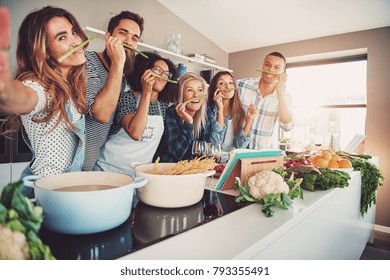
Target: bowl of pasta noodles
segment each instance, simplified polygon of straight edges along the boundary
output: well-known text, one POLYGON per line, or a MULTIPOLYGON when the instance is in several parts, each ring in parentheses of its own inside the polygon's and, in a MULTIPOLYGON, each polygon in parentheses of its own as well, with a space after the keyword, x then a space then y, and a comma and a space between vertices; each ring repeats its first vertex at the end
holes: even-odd
POLYGON ((137 189, 137 197, 144 203, 153 206, 167 208, 173 208, 184 207, 196 204, 202 199, 207 177, 213 176, 215 172, 214 168, 216 164, 213 159, 196 159, 189 161, 180 161, 177 163, 160 163, 142 164, 135 167, 135 171, 136 177, 143 177, 147 179, 147 183, 143 188, 137 189))

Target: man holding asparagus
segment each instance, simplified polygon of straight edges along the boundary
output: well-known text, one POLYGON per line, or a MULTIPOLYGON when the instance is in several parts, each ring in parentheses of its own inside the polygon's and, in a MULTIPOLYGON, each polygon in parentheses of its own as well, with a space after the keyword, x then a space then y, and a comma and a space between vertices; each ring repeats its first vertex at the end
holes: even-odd
POLYGON ((260 150, 273 148, 272 141, 272 137, 276 121, 279 121, 279 125, 284 131, 288 131, 293 128, 292 103, 291 95, 286 90, 287 74, 285 73, 286 63, 285 57, 280 52, 272 52, 265 57, 262 68, 258 70, 262 75, 258 78, 250 78, 237 80, 237 86, 239 93, 240 99, 246 111, 251 104, 254 104, 258 112, 252 124, 252 134, 248 148, 260 150))
POLYGON ((87 93, 87 98, 88 112, 86 115, 86 149, 83 167, 83 171, 91 171, 93 168, 99 155, 101 147, 105 144, 116 111, 118 100, 120 95, 129 90, 126 78, 132 70, 135 53, 131 48, 136 49, 138 43, 142 35, 144 24, 144 19, 137 14, 128 11, 124 11, 110 19, 105 37, 106 41, 105 49, 100 53, 86 51, 85 55, 87 59, 88 74, 87 93))

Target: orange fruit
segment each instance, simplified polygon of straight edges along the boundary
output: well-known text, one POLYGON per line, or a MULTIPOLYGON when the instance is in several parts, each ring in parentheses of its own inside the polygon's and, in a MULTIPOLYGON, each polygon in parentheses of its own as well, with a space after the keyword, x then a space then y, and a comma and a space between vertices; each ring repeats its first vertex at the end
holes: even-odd
POLYGON ((334 154, 333 156, 332 154, 332 158, 331 161, 336 161, 337 162, 341 160, 341 159, 338 155, 334 154))
POLYGON ((352 168, 352 166, 351 162, 347 159, 341 159, 338 163, 340 168, 352 168))
POLYGON ((311 158, 308 159, 314 164, 317 164, 318 159, 321 159, 323 157, 321 155, 317 155, 311 158))
POLYGON ((324 168, 328 167, 329 161, 323 158, 322 158, 318 159, 318 160, 316 164, 319 166, 317 167, 324 168))
POLYGON ((332 160, 332 153, 328 151, 323 151, 321 154, 322 158, 328 161, 332 160))
POLYGON ((325 149, 327 150, 323 150, 322 153, 324 152, 328 152, 332 154, 330 155, 335 155, 335 152, 334 151, 330 149, 325 149))
POLYGON ((328 168, 339 168, 339 166, 338 162, 332 159, 329 163, 328 166, 328 168))

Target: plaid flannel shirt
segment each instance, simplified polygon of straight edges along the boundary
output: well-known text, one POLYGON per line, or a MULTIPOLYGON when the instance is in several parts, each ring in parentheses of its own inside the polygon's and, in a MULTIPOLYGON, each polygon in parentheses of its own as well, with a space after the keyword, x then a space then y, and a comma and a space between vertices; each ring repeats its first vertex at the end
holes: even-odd
MULTIPOLYGON (((279 117, 278 100, 276 92, 263 97, 258 93, 258 85, 261 78, 250 78, 246 79, 237 80, 237 86, 239 93, 239 97, 246 112, 250 104, 254 104, 259 114, 255 118, 251 127, 252 131, 248 148, 260 150, 261 149, 269 149, 271 146, 272 135, 274 130, 275 124, 279 117)), ((288 131, 292 129, 294 125, 294 121, 287 123, 283 123, 279 121, 279 125, 284 131, 288 131)), ((285 91, 285 100, 288 105, 292 107, 292 102, 291 95, 285 91)))
POLYGON ((176 105, 171 105, 166 111, 165 125, 164 134, 162 138, 156 153, 154 157, 153 162, 159 155, 160 159, 160 162, 177 162, 181 160, 188 160, 192 159, 192 144, 194 140, 203 140, 209 142, 210 140, 211 129, 210 114, 209 110, 207 110, 207 119, 206 128, 202 128, 200 137, 198 139, 194 139, 192 132, 194 125, 186 123, 178 116, 175 109, 176 105))

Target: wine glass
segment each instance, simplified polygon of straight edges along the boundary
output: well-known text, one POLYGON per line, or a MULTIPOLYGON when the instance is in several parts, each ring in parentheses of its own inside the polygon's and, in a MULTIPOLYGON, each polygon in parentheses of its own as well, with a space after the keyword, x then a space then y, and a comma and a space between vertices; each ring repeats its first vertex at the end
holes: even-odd
POLYGON ((206 157, 209 158, 214 158, 214 159, 216 163, 220 163, 222 155, 222 152, 221 145, 216 143, 207 143, 206 150, 206 157))
POLYGON ((325 145, 324 144, 324 142, 325 132, 320 128, 316 128, 316 133, 314 139, 314 143, 316 147, 318 152, 321 151, 321 146, 325 145))
POLYGON ((192 146, 192 152, 193 158, 200 157, 206 155, 206 141, 198 140, 194 140, 192 146))
MULTIPOLYGON (((219 164, 221 160, 222 156, 222 149, 220 144, 216 143, 207 143, 206 150, 206 157, 209 158, 213 158, 217 164, 219 164)), ((214 180, 214 173, 212 176, 211 184, 209 184, 213 187, 215 187, 214 180)))

